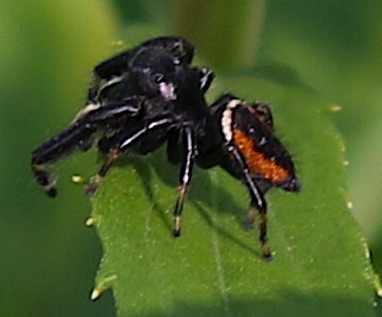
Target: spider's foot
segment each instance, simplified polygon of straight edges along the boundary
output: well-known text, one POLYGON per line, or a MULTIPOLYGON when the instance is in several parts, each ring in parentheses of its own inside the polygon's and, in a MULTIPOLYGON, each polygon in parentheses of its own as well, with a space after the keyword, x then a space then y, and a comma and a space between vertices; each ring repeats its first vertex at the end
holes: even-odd
POLYGON ((54 198, 58 195, 58 191, 54 184, 49 184, 51 185, 44 186, 44 190, 48 196, 54 198))
POLYGON ((270 248, 267 244, 263 244, 262 246, 263 258, 267 261, 272 261, 273 259, 273 255, 270 248))
POLYGON ((177 238, 181 236, 181 230, 180 221, 180 217, 175 217, 174 222, 173 236, 177 238))
POLYGON ((181 236, 181 230, 179 229, 173 229, 173 235, 176 239, 177 238, 181 236))
POLYGON ((98 175, 94 177, 91 182, 85 190, 85 194, 88 196, 90 196, 94 195, 97 191, 98 189, 102 178, 98 175))
POLYGON ((41 164, 32 164, 32 170, 35 175, 37 182, 43 189, 48 196, 53 198, 57 196, 58 195, 58 191, 56 187, 56 181, 52 179, 51 179, 50 175, 46 169, 46 166, 45 166, 41 164))

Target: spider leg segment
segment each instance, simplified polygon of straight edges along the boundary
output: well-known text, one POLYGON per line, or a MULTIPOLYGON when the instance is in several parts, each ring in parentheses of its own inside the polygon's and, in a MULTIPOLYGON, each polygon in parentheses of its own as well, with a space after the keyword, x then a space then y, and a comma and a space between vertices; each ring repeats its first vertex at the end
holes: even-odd
POLYGON ((107 158, 97 175, 93 177, 91 182, 85 191, 86 195, 93 195, 98 189, 101 181, 106 175, 109 170, 113 164, 119 157, 123 153, 125 152, 138 141, 148 133, 154 130, 158 129, 165 129, 170 127, 176 123, 175 119, 170 115, 162 115, 156 117, 145 123, 136 128, 134 132, 127 135, 123 135, 118 143, 118 145, 110 149, 107 158))
POLYGON ((249 191, 251 199, 250 206, 247 216, 247 227, 252 227, 257 214, 258 212, 259 239, 261 243, 264 258, 269 259, 272 257, 271 251, 267 243, 268 238, 267 235, 267 204, 263 194, 258 186, 251 176, 250 171, 246 164, 244 160, 241 156, 236 148, 233 145, 230 149, 232 154, 242 169, 244 179, 246 186, 249 191))
POLYGON ((140 108, 140 99, 128 99, 113 105, 98 108, 83 115, 80 119, 76 121, 68 128, 54 137, 50 139, 34 150, 32 154, 32 170, 39 185, 43 187, 48 196, 53 197, 57 196, 57 190, 55 187, 55 181, 51 178, 47 165, 53 163, 62 157, 69 154, 76 149, 81 149, 85 151, 89 149, 92 143, 95 133, 99 130, 106 127, 109 123, 111 119, 124 116, 133 116, 137 114, 140 108))
POLYGON ((174 224, 173 235, 178 238, 181 234, 181 218, 183 207, 188 191, 189 186, 192 178, 192 173, 194 164, 195 148, 195 139, 193 131, 190 127, 185 127, 182 131, 184 135, 183 136, 185 140, 185 152, 183 156, 183 160, 181 164, 180 173, 180 189, 179 194, 174 211, 174 224))
POLYGON ((92 178, 90 183, 86 189, 85 192, 86 195, 90 196, 94 194, 97 191, 102 180, 107 173, 110 168, 113 164, 119 157, 121 153, 121 152, 118 148, 113 148, 108 153, 106 161, 105 161, 97 175, 96 175, 92 178))
POLYGON ((124 78, 124 76, 122 74, 121 76, 115 77, 105 82, 101 85, 98 88, 94 94, 95 95, 90 95, 90 92, 89 95, 89 100, 100 100, 104 91, 110 89, 110 87, 114 86, 120 83, 124 78))

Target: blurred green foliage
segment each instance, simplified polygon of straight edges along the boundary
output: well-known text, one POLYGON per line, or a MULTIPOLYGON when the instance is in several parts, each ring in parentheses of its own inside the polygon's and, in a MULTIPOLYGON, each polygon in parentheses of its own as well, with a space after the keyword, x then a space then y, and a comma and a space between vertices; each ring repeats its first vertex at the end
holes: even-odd
MULTIPOLYGON (((250 1, 237 1, 237 7, 227 11, 228 1, 212 1, 209 7, 201 7, 200 1, 172 0, 119 0, 15 1, 1 0, 0 5, 0 82, 1 164, 0 239, 1 243, 0 304, 2 316, 114 316, 111 294, 92 304, 87 297, 101 252, 98 240, 93 230, 85 230, 82 223, 89 212, 90 206, 79 188, 70 184, 68 180, 73 171, 91 175, 96 169, 94 153, 73 157, 59 165, 61 197, 53 201, 46 198, 35 185, 29 170, 30 151, 39 143, 66 125, 84 102, 89 75, 93 65, 121 48, 115 45, 117 40, 129 41, 128 34, 137 30, 136 24, 150 24, 152 34, 179 33, 190 37, 200 49, 198 51, 208 65, 219 65, 207 51, 211 41, 204 38, 218 33, 219 24, 234 25, 241 16, 235 15, 236 10, 244 13, 250 1), (214 15, 221 15, 220 20, 208 19, 214 15), (191 34, 189 23, 195 30, 191 34)), ((270 0, 262 4, 261 31, 245 30, 249 45, 236 47, 241 50, 248 50, 244 55, 247 60, 230 66, 255 65, 257 72, 284 78, 284 84, 299 83, 343 108, 333 118, 345 139, 348 150, 349 176, 355 215, 362 225, 370 241, 377 271, 382 272, 382 221, 380 192, 382 188, 382 126, 381 94, 382 62, 381 55, 382 3, 374 0, 325 0, 317 2, 270 0)), ((233 33, 219 39, 222 56, 229 50, 230 39, 240 35, 233 33)))

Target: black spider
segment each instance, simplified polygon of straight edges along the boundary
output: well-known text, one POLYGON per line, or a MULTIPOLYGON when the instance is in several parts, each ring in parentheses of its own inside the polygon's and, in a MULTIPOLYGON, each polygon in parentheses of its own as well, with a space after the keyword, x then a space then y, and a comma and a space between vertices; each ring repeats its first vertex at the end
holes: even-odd
POLYGON ((141 154, 151 153, 167 142, 167 152, 169 161, 180 166, 180 189, 174 212, 174 237, 182 234, 180 221, 184 203, 191 180, 194 163, 203 168, 208 168, 218 165, 245 184, 249 191, 251 199, 247 220, 248 227, 251 227, 258 211, 259 218, 260 238, 265 258, 271 257, 271 252, 267 244, 267 206, 263 195, 272 187, 278 187, 288 191, 298 191, 300 187, 291 157, 280 142, 275 136, 272 115, 268 106, 262 103, 249 104, 230 94, 223 95, 210 108, 206 103, 204 96, 215 76, 207 67, 195 67, 191 65, 194 49, 193 45, 184 39, 176 37, 163 37, 148 41, 137 47, 102 63, 94 68, 94 78, 89 91, 87 104, 69 127, 37 148, 32 154, 32 169, 38 182, 51 197, 56 197, 57 190, 47 171, 47 165, 76 149, 86 150, 90 148, 94 139, 98 136, 98 149, 108 155, 99 172, 92 180, 86 190, 86 194, 93 194, 97 189, 101 180, 115 161, 123 154, 130 152, 141 154))
MULTIPOLYGON (((44 164, 53 162, 62 156, 78 148, 86 151, 91 146, 95 132, 103 130, 103 134, 99 141, 99 148, 104 152, 109 150, 108 143, 112 143, 111 139, 116 137, 121 130, 133 129, 136 124, 142 122, 148 116, 161 112, 163 107, 168 106, 167 101, 176 100, 175 89, 175 69, 181 69, 182 64, 191 62, 193 54, 193 46, 184 39, 176 37, 162 37, 145 42, 139 47, 121 54, 95 67, 92 85, 89 90, 89 98, 85 107, 78 113, 69 127, 61 133, 47 141, 33 152, 32 166, 40 185, 44 186, 49 196, 56 196, 57 192, 53 184, 50 180, 44 164)), ((214 74, 206 68, 193 68, 193 72, 199 73, 199 88, 205 91, 211 82, 214 74)))

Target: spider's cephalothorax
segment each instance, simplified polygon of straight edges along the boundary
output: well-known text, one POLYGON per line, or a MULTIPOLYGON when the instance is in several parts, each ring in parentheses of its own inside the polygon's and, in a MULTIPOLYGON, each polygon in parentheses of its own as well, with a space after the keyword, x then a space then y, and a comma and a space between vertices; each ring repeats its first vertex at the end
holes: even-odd
POLYGON ((96 138, 99 151, 106 153, 106 160, 87 188, 85 193, 92 194, 98 189, 100 182, 114 162, 123 154, 130 152, 143 155, 153 152, 166 142, 168 159, 171 163, 180 165, 180 189, 174 212, 174 237, 181 234, 181 215, 191 179, 194 163, 203 168, 219 166, 244 183, 248 189, 251 199, 246 225, 250 228, 258 214, 261 240, 264 257, 271 258, 271 252, 267 244, 267 206, 263 195, 272 187, 278 187, 288 191, 299 191, 300 184, 295 174, 294 165, 290 155, 274 134, 273 118, 269 107, 263 103, 247 103, 230 94, 223 95, 208 108, 204 96, 215 75, 206 67, 196 67, 191 65, 194 51, 193 45, 184 39, 177 37, 163 37, 150 40, 135 48, 125 52, 96 66, 86 105, 76 116, 69 127, 34 150, 32 154, 32 169, 38 182, 50 197, 58 195, 55 185, 48 172, 48 166, 74 150, 88 150, 96 138))
POLYGON ((184 38, 173 36, 168 36, 164 37, 160 37, 149 40, 134 48, 123 52, 112 58, 101 63, 94 68, 93 75, 93 79, 88 94, 89 101, 98 101, 102 90, 119 83, 128 76, 133 68, 137 69, 140 66, 138 61, 146 52, 156 50, 159 52, 167 53, 171 55, 173 63, 180 65, 182 64, 187 65, 191 64, 194 53, 194 46, 184 38))

